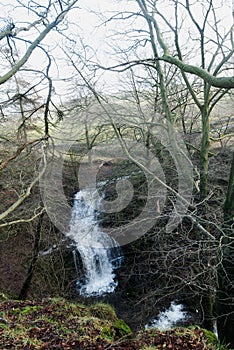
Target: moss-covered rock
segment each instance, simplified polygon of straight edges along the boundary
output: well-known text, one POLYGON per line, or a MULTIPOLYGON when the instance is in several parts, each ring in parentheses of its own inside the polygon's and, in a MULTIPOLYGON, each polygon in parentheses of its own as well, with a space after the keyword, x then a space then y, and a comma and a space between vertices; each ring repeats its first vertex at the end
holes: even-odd
POLYGON ((130 328, 123 320, 119 319, 117 319, 114 324, 114 328, 116 332, 117 335, 121 337, 125 336, 132 333, 131 329, 130 328))
POLYGON ((31 301, 21 301, 5 300, 0 303, 0 349, 8 348, 13 349, 46 349, 63 348, 70 349, 103 348, 110 345, 124 335, 129 333, 129 328, 124 321, 118 319, 114 309, 109 305, 101 303, 95 304, 88 307, 80 304, 68 302, 67 300, 60 298, 49 298, 39 302, 31 301))
POLYGON ((101 333, 104 338, 108 340, 113 340, 114 338, 113 329, 109 326, 104 326, 101 333))
POLYGON ((116 313, 112 306, 108 304, 102 303, 101 302, 90 306, 89 309, 90 313, 95 317, 97 317, 103 320, 115 321, 117 318, 116 313))
POLYGON ((215 334, 212 332, 205 329, 203 329, 205 339, 206 339, 209 344, 217 345, 218 344, 218 340, 215 334))

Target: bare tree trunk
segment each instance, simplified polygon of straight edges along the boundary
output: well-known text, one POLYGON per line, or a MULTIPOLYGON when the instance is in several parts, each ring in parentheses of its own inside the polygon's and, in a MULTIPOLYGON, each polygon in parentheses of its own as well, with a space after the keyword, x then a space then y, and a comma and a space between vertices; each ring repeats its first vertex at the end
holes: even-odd
POLYGON ((23 300, 27 298, 28 290, 29 290, 33 275, 35 266, 38 258, 39 248, 41 236, 41 230, 44 213, 44 211, 40 216, 37 224, 35 237, 34 241, 33 254, 31 262, 28 269, 27 275, 20 292, 18 298, 22 300, 23 298, 23 300))
POLYGON ((202 113, 202 138, 201 142, 200 163, 200 196, 202 200, 205 199, 208 193, 208 179, 209 163, 209 159, 210 137, 210 120, 208 108, 205 106, 203 106, 202 113))
POLYGON ((202 327, 208 330, 213 332, 213 322, 215 317, 214 314, 214 304, 215 306, 214 300, 212 297, 212 291, 210 290, 208 290, 206 294, 207 295, 202 296, 201 300, 202 314, 203 314, 202 327))
POLYGON ((229 223, 229 222, 233 223, 234 219, 234 153, 233 151, 233 155, 231 168, 229 178, 228 186, 225 203, 224 204, 224 218, 225 222, 229 223))
POLYGON ((231 348, 234 348, 233 330, 234 320, 234 315, 233 311, 234 303, 234 242, 234 232, 233 228, 234 224, 234 152, 231 166, 228 186, 226 198, 224 205, 224 237, 222 241, 221 253, 222 257, 222 263, 219 268, 218 272, 219 282, 219 288, 217 296, 217 319, 218 331, 222 342, 229 343, 231 348))

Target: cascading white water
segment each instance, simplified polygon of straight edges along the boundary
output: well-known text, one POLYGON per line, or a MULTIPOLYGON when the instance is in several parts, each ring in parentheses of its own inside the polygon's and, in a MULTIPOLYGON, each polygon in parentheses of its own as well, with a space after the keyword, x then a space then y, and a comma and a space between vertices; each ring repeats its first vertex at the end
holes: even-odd
MULTIPOLYGON (((98 213, 97 208, 101 208, 101 200, 96 189, 91 189, 80 190, 75 196, 72 212, 69 231, 67 235, 73 240, 82 260, 82 262, 84 273, 84 278, 77 281, 77 287, 81 295, 86 296, 99 296, 104 294, 113 292, 116 288, 117 284, 113 270, 120 267, 122 259, 121 250, 119 245, 114 239, 103 232, 98 225, 97 215, 98 213)), ((74 251, 75 264, 77 265, 77 255, 74 251)))
POLYGON ((157 319, 151 321, 150 325, 148 324, 144 327, 147 329, 156 328, 160 330, 166 330, 171 328, 177 324, 179 322, 183 322, 186 318, 188 316, 186 312, 182 310, 184 309, 182 304, 177 304, 173 301, 168 309, 160 313, 157 319))

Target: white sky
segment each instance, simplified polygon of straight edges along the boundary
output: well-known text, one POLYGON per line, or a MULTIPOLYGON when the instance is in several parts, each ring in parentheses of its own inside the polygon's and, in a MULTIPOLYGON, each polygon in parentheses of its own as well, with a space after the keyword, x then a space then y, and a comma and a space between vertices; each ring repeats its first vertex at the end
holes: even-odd
MULTIPOLYGON (((130 9, 135 11, 139 8, 133 0, 123 0, 119 1, 115 0, 81 0, 77 3, 80 8, 73 11, 69 14, 69 20, 73 21, 79 28, 77 31, 83 39, 85 44, 90 45, 97 53, 102 62, 103 65, 110 65, 114 64, 114 57, 110 55, 110 49, 109 45, 112 41, 109 37, 111 30, 119 29, 124 31, 131 28, 122 28, 120 26, 120 22, 116 21, 100 26, 101 20, 95 13, 107 13, 106 18, 116 11, 122 12, 121 11, 130 9)), ((18 22, 21 21, 28 20, 26 12, 19 8, 14 8, 15 0, 0 0, 0 28, 4 23, 4 18, 13 18, 13 20, 18 22)), ((231 26, 232 18, 230 7, 232 0, 223 0, 223 5, 219 11, 219 16, 225 18, 225 25, 231 26)), ((118 77, 113 73, 105 74, 106 78, 103 82, 107 90, 116 90, 116 85, 118 85, 118 77)), ((32 56, 29 62, 32 65, 39 67, 44 64, 44 56, 40 54, 40 50, 36 50, 32 56)), ((52 32, 44 42, 51 47, 55 47, 61 39, 59 37, 55 32, 52 32)), ((53 73, 56 77, 58 73, 61 78, 71 74, 70 68, 66 65, 58 68, 55 67, 53 73)), ((197 1, 197 11, 196 16, 198 19, 200 8, 199 1, 197 1)), ((168 6, 170 0, 166 0, 162 2, 164 7, 168 6)), ((222 0, 213 0, 213 2, 218 4, 222 0)), ((57 63, 59 66, 61 62, 57 58, 57 63)), ((145 52, 145 48, 142 48, 143 55, 145 52)), ((125 45, 122 41, 120 45, 125 45)), ((61 91, 64 89, 60 86, 61 91)), ((121 25, 125 25, 123 21, 121 25)), ((58 51, 60 56, 61 52, 58 51)))

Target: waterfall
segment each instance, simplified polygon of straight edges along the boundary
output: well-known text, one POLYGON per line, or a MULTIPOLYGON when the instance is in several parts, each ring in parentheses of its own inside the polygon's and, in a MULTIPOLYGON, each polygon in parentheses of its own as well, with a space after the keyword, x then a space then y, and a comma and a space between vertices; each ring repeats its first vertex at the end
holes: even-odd
MULTIPOLYGON (((75 246, 80 255, 82 261, 84 276, 77 281, 77 288, 82 296, 99 296, 104 294, 113 292, 117 285, 115 278, 114 270, 120 267, 122 259, 121 249, 118 243, 111 237, 102 231, 98 224, 98 208, 101 209, 101 200, 96 189, 83 189, 75 195, 71 218, 69 231, 67 236, 71 238, 75 244, 75 246)), ((73 252, 76 270, 77 268, 77 253, 73 252)))
POLYGON ((184 309, 182 304, 177 304, 174 302, 172 302, 169 308, 159 314, 158 318, 150 322, 150 326, 148 323, 145 327, 147 329, 158 328, 156 329, 163 330, 161 331, 170 329, 174 326, 179 322, 183 322, 187 317, 188 316, 186 312, 182 310, 184 309))

